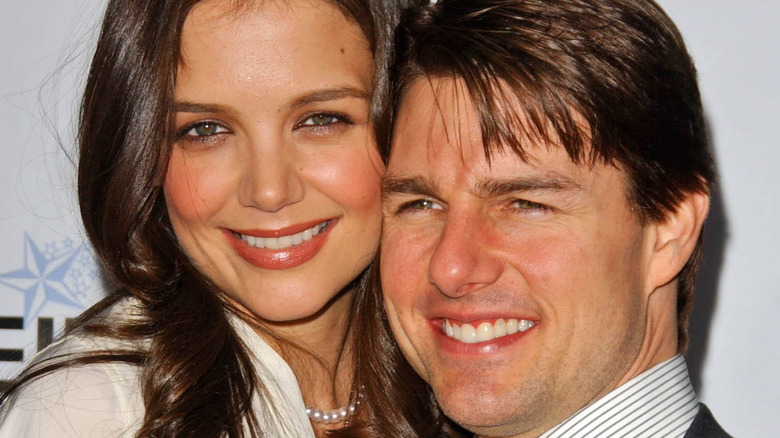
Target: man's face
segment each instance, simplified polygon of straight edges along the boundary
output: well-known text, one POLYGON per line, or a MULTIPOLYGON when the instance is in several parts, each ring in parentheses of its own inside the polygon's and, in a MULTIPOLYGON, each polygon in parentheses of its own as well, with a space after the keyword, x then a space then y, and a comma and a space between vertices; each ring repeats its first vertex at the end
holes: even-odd
POLYGON ((537 436, 620 384, 636 359, 643 341, 648 297, 646 275, 651 245, 647 230, 640 225, 627 200, 625 173, 609 164, 574 164, 560 145, 526 144, 530 158, 526 163, 509 150, 494 153, 489 164, 485 157, 478 121, 460 80, 418 80, 408 89, 399 112, 384 190, 385 200, 381 263, 382 280, 390 322, 403 352, 419 374, 430 383, 444 412, 458 423, 479 434, 495 436, 537 436))

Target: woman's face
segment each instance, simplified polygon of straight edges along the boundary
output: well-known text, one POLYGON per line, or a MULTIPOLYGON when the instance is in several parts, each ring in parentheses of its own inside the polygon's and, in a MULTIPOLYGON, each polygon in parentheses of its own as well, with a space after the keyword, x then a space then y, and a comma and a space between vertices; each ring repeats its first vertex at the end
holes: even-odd
POLYGON ((368 265, 376 250, 380 227, 379 179, 383 168, 375 148, 368 112, 372 75, 372 59, 369 45, 359 27, 326 2, 310 0, 267 0, 238 10, 232 2, 206 0, 197 4, 186 19, 182 36, 182 58, 175 91, 178 138, 173 149, 164 186, 169 215, 179 242, 199 270, 247 310, 268 322, 294 321, 328 312, 318 312, 368 265))

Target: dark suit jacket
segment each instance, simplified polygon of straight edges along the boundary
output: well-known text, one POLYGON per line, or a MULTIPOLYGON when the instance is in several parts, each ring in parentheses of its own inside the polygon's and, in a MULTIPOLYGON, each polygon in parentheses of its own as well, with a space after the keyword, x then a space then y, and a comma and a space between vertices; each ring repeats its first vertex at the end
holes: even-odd
POLYGON ((691 426, 687 432, 684 438, 733 438, 724 431, 714 418, 708 408, 704 404, 700 404, 700 409, 691 426))

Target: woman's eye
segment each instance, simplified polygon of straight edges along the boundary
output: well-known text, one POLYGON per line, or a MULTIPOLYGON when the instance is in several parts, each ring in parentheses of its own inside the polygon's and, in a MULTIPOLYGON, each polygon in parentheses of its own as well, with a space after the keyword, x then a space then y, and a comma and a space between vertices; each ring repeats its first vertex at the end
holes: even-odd
POLYGON ((338 128, 343 127, 343 125, 351 125, 352 123, 351 119, 345 115, 326 113, 318 113, 312 114, 303 117, 300 122, 295 125, 295 129, 300 129, 300 128, 317 130, 321 129, 338 128))
POLYGON ((180 137, 200 138, 209 137, 218 134, 229 132, 229 130, 225 127, 215 122, 208 121, 204 122, 189 125, 180 131, 180 137))
POLYGON ((327 125, 340 122, 340 120, 335 116, 327 114, 317 114, 306 119, 300 126, 320 126, 327 125))

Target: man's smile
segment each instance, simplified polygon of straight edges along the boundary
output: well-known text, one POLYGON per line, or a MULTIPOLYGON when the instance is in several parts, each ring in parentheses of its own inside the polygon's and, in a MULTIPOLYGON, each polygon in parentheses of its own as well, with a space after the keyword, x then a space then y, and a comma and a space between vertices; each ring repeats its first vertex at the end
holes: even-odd
POLYGON ((520 332, 524 332, 535 326, 537 322, 524 319, 509 318, 509 319, 498 318, 493 323, 486 321, 476 324, 455 322, 448 319, 443 319, 441 325, 442 332, 447 336, 463 343, 469 344, 489 341, 498 338, 514 334, 520 332))

